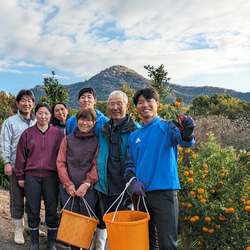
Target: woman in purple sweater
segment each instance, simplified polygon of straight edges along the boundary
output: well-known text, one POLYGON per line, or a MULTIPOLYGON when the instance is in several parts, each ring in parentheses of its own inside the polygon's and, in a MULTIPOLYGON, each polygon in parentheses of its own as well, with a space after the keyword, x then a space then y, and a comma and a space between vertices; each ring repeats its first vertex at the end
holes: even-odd
POLYGON ((28 207, 28 221, 31 237, 31 250, 35 250, 39 249, 39 234, 40 212, 41 196, 44 200, 46 214, 45 219, 48 229, 47 249, 51 250, 55 250, 55 242, 58 225, 57 210, 57 174, 56 161, 58 152, 63 136, 59 129, 49 125, 52 111, 48 103, 39 103, 35 109, 35 113, 37 121, 37 124, 25 130, 21 136, 17 148, 16 161, 14 169, 15 173, 18 178, 18 184, 24 188, 28 207))

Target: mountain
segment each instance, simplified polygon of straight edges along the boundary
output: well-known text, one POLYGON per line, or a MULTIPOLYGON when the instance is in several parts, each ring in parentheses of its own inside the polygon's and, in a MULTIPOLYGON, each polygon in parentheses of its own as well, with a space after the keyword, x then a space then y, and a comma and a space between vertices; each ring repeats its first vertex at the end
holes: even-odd
MULTIPOLYGON (((119 90, 124 84, 129 83, 131 87, 136 90, 140 87, 150 86, 151 81, 138 74, 138 73, 124 66, 118 65, 106 69, 102 71, 98 74, 83 82, 80 82, 64 86, 69 89, 69 100, 67 104, 74 109, 78 109, 78 102, 77 98, 78 94, 78 91, 84 87, 91 86, 96 90, 97 94, 98 100, 102 101, 106 101, 110 93, 115 90, 119 90)), ((250 93, 243 93, 227 89, 222 88, 203 86, 205 87, 188 87, 170 83, 170 86, 173 90, 171 94, 167 98, 168 103, 174 102, 177 96, 183 97, 184 103, 191 103, 196 96, 202 94, 210 96, 214 93, 222 94, 223 93, 231 95, 233 97, 250 102, 250 93)), ((43 86, 37 84, 32 90, 36 98, 44 96, 43 86)))

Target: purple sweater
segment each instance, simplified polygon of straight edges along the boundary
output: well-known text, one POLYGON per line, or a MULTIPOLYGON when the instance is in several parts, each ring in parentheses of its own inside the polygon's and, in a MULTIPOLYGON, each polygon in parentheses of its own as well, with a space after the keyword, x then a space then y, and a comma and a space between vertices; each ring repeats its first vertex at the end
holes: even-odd
POLYGON ((58 128, 52 126, 51 125, 44 135, 39 130, 36 125, 25 130, 21 136, 17 146, 16 160, 15 164, 14 171, 19 180, 24 180, 25 173, 26 174, 39 177, 47 177, 56 175, 57 173, 56 161, 58 152, 63 136, 61 132, 58 128))

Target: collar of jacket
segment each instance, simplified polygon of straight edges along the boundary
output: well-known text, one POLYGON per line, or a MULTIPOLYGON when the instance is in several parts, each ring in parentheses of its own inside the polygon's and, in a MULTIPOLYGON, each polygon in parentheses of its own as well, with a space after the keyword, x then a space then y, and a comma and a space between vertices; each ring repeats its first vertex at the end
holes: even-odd
MULTIPOLYGON (((136 129, 137 128, 131 117, 128 115, 126 115, 126 119, 122 125, 121 129, 121 133, 125 133, 136 129)), ((111 118, 101 129, 102 132, 105 136, 105 134, 109 134, 111 126, 110 127, 112 120, 111 118)))

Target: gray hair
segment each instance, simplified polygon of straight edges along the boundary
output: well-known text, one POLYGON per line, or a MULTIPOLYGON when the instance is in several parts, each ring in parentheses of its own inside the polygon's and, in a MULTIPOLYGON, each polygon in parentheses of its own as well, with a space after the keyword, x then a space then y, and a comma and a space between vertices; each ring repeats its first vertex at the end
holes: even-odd
POLYGON ((128 102, 128 96, 123 92, 119 90, 118 91, 114 91, 110 93, 108 100, 109 103, 110 98, 114 96, 122 96, 123 98, 124 103, 127 104, 128 102))

